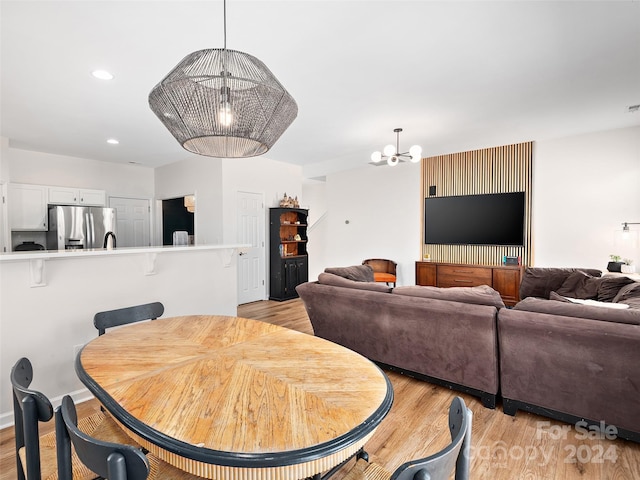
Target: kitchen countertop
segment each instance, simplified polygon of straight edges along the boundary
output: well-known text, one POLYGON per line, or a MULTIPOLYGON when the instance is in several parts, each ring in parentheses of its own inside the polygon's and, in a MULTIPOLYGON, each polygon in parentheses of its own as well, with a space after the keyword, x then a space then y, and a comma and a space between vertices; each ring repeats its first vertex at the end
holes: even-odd
POLYGON ((196 251, 209 250, 223 250, 238 249, 241 251, 246 250, 251 246, 248 244, 222 244, 218 245, 167 246, 141 247, 107 249, 47 250, 16 252, 4 253, 0 254, 0 262, 30 260, 43 260, 88 257, 119 255, 152 254, 196 251))

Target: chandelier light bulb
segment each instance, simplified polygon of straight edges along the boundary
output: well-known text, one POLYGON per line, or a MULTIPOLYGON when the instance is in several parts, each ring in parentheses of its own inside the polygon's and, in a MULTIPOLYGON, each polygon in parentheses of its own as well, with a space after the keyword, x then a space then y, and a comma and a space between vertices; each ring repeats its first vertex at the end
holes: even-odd
POLYGON ((411 156, 411 162, 415 163, 420 162, 422 153, 422 149, 419 145, 415 145, 410 148, 409 152, 411 156))
POLYGON ((389 144, 390 145, 386 145, 383 150, 384 155, 389 157, 394 155, 396 153, 395 148, 393 145, 389 144))
POLYGON ((398 156, 394 155, 391 155, 387 160, 388 165, 391 166, 396 166, 399 162, 399 160, 398 156))
POLYGON ((371 154, 371 160, 375 163, 377 163, 381 161, 382 159, 382 154, 380 151, 376 151, 371 154))
POLYGON ((231 110, 230 106, 228 102, 225 102, 220 110, 219 115, 219 119, 220 123, 224 126, 230 126, 232 122, 232 117, 231 110))

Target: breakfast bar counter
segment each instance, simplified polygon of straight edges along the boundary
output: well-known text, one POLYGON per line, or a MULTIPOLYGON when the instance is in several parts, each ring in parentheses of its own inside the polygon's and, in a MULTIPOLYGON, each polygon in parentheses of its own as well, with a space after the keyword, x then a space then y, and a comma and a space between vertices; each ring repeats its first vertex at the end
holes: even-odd
MULTIPOLYGON (((96 312, 157 301, 164 303, 165 315, 209 314, 237 315, 237 256, 248 246, 241 244, 171 247, 127 248, 104 250, 31 251, 0 254, 0 364, 12 366, 20 357, 29 357, 37 374, 33 382, 55 402, 66 394, 71 394, 76 402, 92 397, 74 374, 73 359, 83 345, 97 336, 92 317, 96 312)), ((0 428, 12 422, 12 404, 8 368, 0 370, 0 428)))

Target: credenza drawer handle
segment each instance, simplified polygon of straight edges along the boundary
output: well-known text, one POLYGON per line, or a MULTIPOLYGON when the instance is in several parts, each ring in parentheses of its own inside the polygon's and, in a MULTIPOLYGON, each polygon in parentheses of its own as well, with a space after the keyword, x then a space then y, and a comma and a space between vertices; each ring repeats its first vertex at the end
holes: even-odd
POLYGON ((455 279, 454 278, 454 282, 459 283, 472 283, 472 280, 455 279))

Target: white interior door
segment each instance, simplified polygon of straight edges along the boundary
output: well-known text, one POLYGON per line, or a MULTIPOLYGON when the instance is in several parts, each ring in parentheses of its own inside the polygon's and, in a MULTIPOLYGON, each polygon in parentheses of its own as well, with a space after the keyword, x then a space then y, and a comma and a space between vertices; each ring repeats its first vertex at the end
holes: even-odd
POLYGON ((237 243, 252 245, 247 251, 238 257, 238 303, 242 304, 265 299, 265 294, 264 225, 265 212, 263 194, 243 192, 237 192, 237 243))
POLYGON ((150 246, 150 204, 148 199, 141 199, 118 197, 109 197, 109 206, 116 209, 117 231, 116 229, 117 243, 117 247, 129 247, 150 246))

